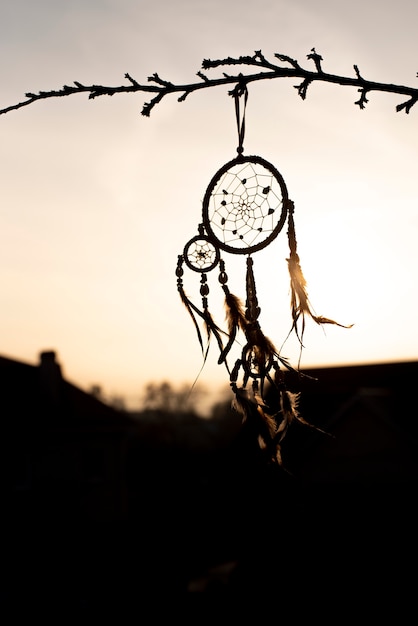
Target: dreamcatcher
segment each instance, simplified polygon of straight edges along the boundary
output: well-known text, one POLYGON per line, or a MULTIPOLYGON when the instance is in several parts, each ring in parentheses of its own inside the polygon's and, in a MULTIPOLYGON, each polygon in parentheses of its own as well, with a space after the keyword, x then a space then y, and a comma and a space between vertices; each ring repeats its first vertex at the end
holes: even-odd
POLYGON ((290 278, 292 324, 289 334, 295 332, 302 349, 306 315, 317 323, 342 325, 330 319, 315 315, 311 308, 297 250, 294 220, 294 204, 289 198, 285 182, 279 171, 269 162, 258 156, 244 156, 245 110, 249 92, 244 84, 238 84, 230 94, 234 97, 239 143, 237 150, 238 156, 219 169, 210 182, 203 200, 202 221, 198 228, 198 234, 188 241, 179 257, 176 271, 178 291, 193 321, 205 361, 208 353, 211 337, 215 338, 220 352, 218 363, 226 366, 234 396, 233 407, 241 413, 244 420, 253 420, 258 436, 259 443, 272 461, 282 464, 281 443, 291 423, 296 420, 311 427, 298 412, 298 394, 286 389, 285 370, 295 370, 263 333, 258 320, 260 313, 256 290, 253 255, 274 241, 287 222, 287 234, 290 252, 287 260, 290 278), (245 304, 229 290, 225 263, 221 252, 246 256, 245 304), (227 324, 227 331, 220 328, 209 311, 207 273, 218 267, 218 279, 224 293, 227 324), (200 275, 200 292, 202 303, 200 308, 186 295, 183 284, 184 266, 200 275), (231 368, 228 363, 228 356, 240 333, 245 341, 240 357, 231 368), (266 403, 266 386, 274 387, 279 400, 277 409, 272 411, 266 403), (202 324, 206 330, 207 343, 205 347, 200 328, 202 324), (240 112, 240 98, 243 98, 243 108, 240 112))

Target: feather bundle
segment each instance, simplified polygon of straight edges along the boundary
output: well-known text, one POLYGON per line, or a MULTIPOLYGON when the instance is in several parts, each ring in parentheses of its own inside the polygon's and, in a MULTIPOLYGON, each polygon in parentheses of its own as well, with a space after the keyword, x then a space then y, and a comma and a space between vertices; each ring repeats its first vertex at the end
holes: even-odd
POLYGON ((253 388, 252 392, 245 387, 234 387, 234 398, 232 402, 232 408, 241 414, 243 422, 250 421, 257 434, 260 448, 269 452, 274 460, 276 455, 275 452, 276 446, 275 441, 277 429, 277 423, 274 417, 268 412, 268 408, 261 396, 253 388))

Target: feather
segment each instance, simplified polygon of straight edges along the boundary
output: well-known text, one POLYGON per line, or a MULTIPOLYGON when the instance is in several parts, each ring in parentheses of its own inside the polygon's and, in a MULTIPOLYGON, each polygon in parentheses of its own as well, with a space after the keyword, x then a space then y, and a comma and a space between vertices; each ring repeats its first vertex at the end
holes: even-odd
POLYGON ((225 298, 226 317, 228 328, 229 339, 224 349, 222 350, 218 360, 218 364, 224 362, 235 341, 239 329, 245 330, 246 321, 242 303, 234 294, 230 293, 228 288, 224 284, 225 298))
POLYGON ((285 390, 283 390, 281 394, 281 408, 283 417, 283 421, 285 424, 282 431, 284 431, 280 438, 280 442, 286 433, 288 428, 295 419, 300 423, 321 433, 331 437, 335 437, 333 435, 309 422, 300 415, 298 407, 300 397, 300 393, 295 393, 285 390))
POLYGON ((179 282, 178 289, 181 299, 189 313, 193 321, 204 358, 204 364, 206 361, 209 348, 211 335, 213 334, 217 341, 220 350, 223 350, 223 344, 221 336, 222 333, 226 334, 215 323, 208 309, 206 307, 202 312, 186 295, 183 286, 179 282), (208 343, 206 349, 204 348, 203 341, 199 326, 196 319, 195 314, 196 314, 203 319, 206 327, 208 343))
POLYGON ((263 409, 267 409, 269 407, 268 406, 265 402, 264 398, 262 396, 258 387, 257 381, 254 381, 253 386, 253 393, 254 399, 257 405, 263 409))
POLYGON ((232 324, 240 327, 244 331, 247 323, 243 306, 242 301, 236 296, 227 290, 226 295, 225 301, 225 305, 227 310, 227 320, 229 325, 232 324))
POLYGON ((262 406, 258 405, 257 408, 257 412, 261 419, 260 425, 262 426, 260 429, 261 433, 260 433, 267 442, 270 443, 272 442, 276 434, 277 429, 277 425, 275 420, 270 414, 265 411, 262 406))
POLYGON ((293 329, 301 345, 303 345, 303 339, 305 328, 305 316, 307 315, 313 319, 318 325, 329 324, 336 325, 343 328, 351 328, 354 324, 344 325, 324 316, 319 316, 313 313, 309 300, 306 287, 306 280, 301 269, 299 257, 296 252, 291 252, 290 256, 287 260, 291 284, 291 307, 293 323, 290 333, 293 329), (298 330, 298 323, 300 319, 302 320, 301 327, 301 331, 298 330))
POLYGON ((263 382, 267 375, 274 361, 274 358, 278 356, 277 350, 271 340, 265 336, 260 327, 258 322, 248 323, 245 334, 248 342, 244 348, 243 353, 250 356, 253 366, 253 371, 257 372, 263 382))
POLYGON ((242 415, 243 421, 248 421, 252 423, 252 427, 255 429, 260 449, 265 450, 271 457, 273 461, 277 461, 276 441, 277 423, 274 417, 266 409, 268 408, 263 399, 259 394, 258 389, 253 385, 252 393, 245 387, 234 388, 234 398, 232 404, 232 408, 242 415))
POLYGON ((285 437, 288 431, 289 427, 293 420, 295 416, 291 408, 288 396, 288 391, 282 388, 280 395, 280 410, 281 420, 277 428, 275 436, 275 442, 278 447, 285 437))
POLYGON ((275 460, 280 467, 284 467, 281 453, 281 449, 280 445, 277 445, 276 448, 275 460))
POLYGON ((234 386, 233 385, 234 397, 231 405, 232 409, 239 413, 242 417, 242 421, 245 422, 248 418, 250 411, 250 403, 248 395, 248 391, 246 388, 234 386))
POLYGON ((197 321, 193 312, 194 311, 200 315, 203 315, 197 308, 189 299, 186 295, 184 291, 183 286, 179 284, 178 286, 178 290, 182 301, 190 315, 193 321, 201 348, 203 354, 204 350, 203 342, 201 334, 197 321))
POLYGON ((208 343, 210 342, 210 338, 213 333, 217 341, 219 349, 222 353, 223 349, 223 343, 222 339, 221 334, 227 334, 223 330, 218 327, 214 321, 211 314, 206 307, 203 313, 203 318, 205 322, 208 338, 208 343))
POLYGON ((305 328, 305 316, 307 315, 313 319, 318 325, 330 324, 345 328, 350 328, 354 325, 343 325, 329 318, 315 315, 312 311, 307 292, 307 284, 301 268, 299 256, 297 252, 297 243, 293 216, 294 210, 294 205, 292 201, 289 201, 288 210, 288 237, 290 254, 287 260, 290 277, 291 289, 291 307, 293 323, 288 335, 294 330, 301 345, 303 348, 303 339, 305 328), (298 323, 301 317, 301 330, 298 329, 298 323))

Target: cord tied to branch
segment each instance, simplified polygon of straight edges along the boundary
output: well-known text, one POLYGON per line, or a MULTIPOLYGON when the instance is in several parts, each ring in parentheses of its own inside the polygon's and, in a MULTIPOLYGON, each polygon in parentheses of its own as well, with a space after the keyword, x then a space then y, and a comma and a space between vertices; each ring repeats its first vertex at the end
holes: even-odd
POLYGON ((235 104, 235 110, 238 135, 238 143, 237 152, 239 155, 243 154, 244 149, 243 145, 245 133, 245 116, 248 97, 248 92, 247 83, 242 74, 239 74, 238 81, 233 90, 228 93, 233 96, 235 104), (241 111, 240 100, 243 96, 244 100, 242 110, 241 111))

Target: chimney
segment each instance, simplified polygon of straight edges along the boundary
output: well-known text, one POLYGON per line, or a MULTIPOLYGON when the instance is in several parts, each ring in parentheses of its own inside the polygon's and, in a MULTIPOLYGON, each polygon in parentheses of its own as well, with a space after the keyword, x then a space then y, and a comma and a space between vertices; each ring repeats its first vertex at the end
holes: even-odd
POLYGON ((40 387, 42 398, 46 404, 52 407, 57 407, 59 404, 61 399, 62 383, 63 382, 60 365, 57 363, 55 351, 44 351, 40 353, 39 374, 40 387))

